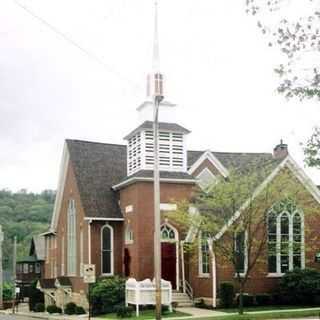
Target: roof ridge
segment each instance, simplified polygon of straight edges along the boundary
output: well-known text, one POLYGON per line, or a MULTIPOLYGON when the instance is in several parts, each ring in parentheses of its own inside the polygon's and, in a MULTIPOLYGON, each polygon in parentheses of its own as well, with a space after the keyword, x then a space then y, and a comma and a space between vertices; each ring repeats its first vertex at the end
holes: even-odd
MULTIPOLYGON (((231 154, 238 155, 236 154, 242 155, 240 154, 257 155, 272 155, 272 153, 270 152, 239 152, 221 151, 214 151, 210 150, 211 153, 218 154, 231 154)), ((189 152, 200 152, 204 153, 209 150, 186 150, 189 152)))
POLYGON ((128 147, 124 144, 107 143, 102 142, 98 142, 85 140, 73 139, 65 139, 66 142, 79 142, 91 144, 98 144, 114 146, 124 147, 128 147))

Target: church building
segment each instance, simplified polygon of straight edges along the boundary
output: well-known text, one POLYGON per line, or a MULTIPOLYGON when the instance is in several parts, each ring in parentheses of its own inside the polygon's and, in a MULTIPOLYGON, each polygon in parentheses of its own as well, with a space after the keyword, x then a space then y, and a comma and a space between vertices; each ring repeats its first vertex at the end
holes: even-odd
MULTIPOLYGON (((136 128, 129 128, 123 145, 74 140, 65 140, 61 165, 59 182, 50 229, 45 235, 45 275, 38 285, 46 294, 46 304, 57 303, 59 290, 65 293, 70 301, 87 306, 86 294, 87 286, 83 280, 83 265, 88 264, 95 264, 97 278, 118 275, 142 280, 154 277, 153 259, 154 233, 153 168, 154 165, 153 100, 151 95, 137 108, 141 121, 136 128)), ((173 104, 165 100, 160 104, 160 120, 159 127, 160 207, 162 213, 175 211, 178 201, 190 200, 198 188, 205 188, 219 179, 227 179, 232 170, 240 170, 250 163, 271 163, 273 176, 277 175, 281 168, 287 168, 308 191, 316 209, 320 212, 320 192, 289 154, 287 144, 281 143, 275 147, 273 153, 243 153, 215 152, 211 150, 189 150, 187 140, 190 130, 176 122, 170 121, 173 104)), ((190 240, 187 233, 182 231, 171 221, 169 213, 161 222, 161 252, 162 278, 171 282, 177 298, 182 305, 188 305, 197 298, 202 298, 212 305, 216 306, 217 290, 221 282, 234 281, 234 269, 221 265, 218 255, 214 264, 210 257, 208 245, 200 245, 195 260, 183 251, 183 243, 190 240)), ((277 256, 271 270, 266 261, 265 270, 253 271, 247 292, 260 293, 271 292, 284 272, 295 267, 318 267, 314 261, 315 252, 301 249, 299 258, 295 260, 290 256, 286 263, 277 256), (295 266, 292 261, 298 261, 295 266)), ((310 237, 303 234, 303 223, 300 222, 301 231, 302 248, 312 241, 320 248, 319 223, 309 229, 310 237)), ((158 44, 156 27, 155 44, 155 66, 153 72, 161 76, 161 86, 163 78, 158 69, 158 44)), ((292 223, 288 233, 292 234, 292 223)), ((190 207, 191 214, 195 208, 190 207)))

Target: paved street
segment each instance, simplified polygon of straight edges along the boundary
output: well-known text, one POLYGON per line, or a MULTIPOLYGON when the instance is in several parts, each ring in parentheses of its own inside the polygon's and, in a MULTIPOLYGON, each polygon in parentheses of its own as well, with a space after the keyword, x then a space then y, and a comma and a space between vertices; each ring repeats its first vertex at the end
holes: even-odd
POLYGON ((30 317, 21 316, 9 315, 0 315, 0 320, 16 320, 29 319, 33 319, 30 317))

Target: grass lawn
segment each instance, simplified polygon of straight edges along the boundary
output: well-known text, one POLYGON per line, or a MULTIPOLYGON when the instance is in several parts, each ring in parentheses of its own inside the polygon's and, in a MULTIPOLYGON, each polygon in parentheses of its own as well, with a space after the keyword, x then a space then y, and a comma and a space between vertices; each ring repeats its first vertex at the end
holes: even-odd
MULTIPOLYGON (((258 307, 256 306, 250 307, 246 307, 244 308, 244 312, 266 311, 279 310, 302 309, 305 308, 313 308, 309 306, 295 306, 289 305, 291 306, 284 306, 286 305, 281 306, 277 305, 278 306, 262 306, 258 307)), ((229 313, 236 313, 238 312, 238 308, 228 308, 226 309, 222 308, 220 309, 215 309, 218 311, 229 313)))
MULTIPOLYGON (((122 320, 130 319, 132 320, 137 319, 141 320, 148 319, 155 319, 155 314, 154 310, 142 310, 144 311, 140 311, 140 315, 139 317, 135 317, 135 310, 133 313, 131 318, 122 318, 122 320)), ((190 314, 183 313, 181 312, 176 311, 164 315, 161 317, 166 318, 179 317, 190 316, 190 314)), ((110 313, 112 314, 107 314, 100 317, 102 319, 118 319, 115 313, 110 313)))

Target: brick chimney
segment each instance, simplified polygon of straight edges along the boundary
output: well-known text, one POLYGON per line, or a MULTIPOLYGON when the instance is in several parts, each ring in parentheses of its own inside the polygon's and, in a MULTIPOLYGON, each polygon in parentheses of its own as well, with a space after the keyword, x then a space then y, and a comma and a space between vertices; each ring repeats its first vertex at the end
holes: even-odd
POLYGON ((288 149, 288 145, 283 143, 283 140, 281 139, 279 144, 274 148, 273 153, 273 157, 276 159, 284 159, 289 154, 288 149))

